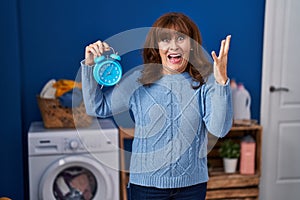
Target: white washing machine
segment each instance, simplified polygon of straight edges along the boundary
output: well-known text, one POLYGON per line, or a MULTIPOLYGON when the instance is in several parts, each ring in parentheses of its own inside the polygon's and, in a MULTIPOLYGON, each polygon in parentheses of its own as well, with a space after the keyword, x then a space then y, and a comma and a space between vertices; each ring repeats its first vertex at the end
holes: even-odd
POLYGON ((29 169, 30 199, 35 200, 119 200, 120 191, 119 190, 119 159, 118 130, 112 121, 106 119, 104 120, 95 120, 91 126, 87 128, 77 129, 45 129, 42 122, 33 122, 30 127, 28 134, 29 169))

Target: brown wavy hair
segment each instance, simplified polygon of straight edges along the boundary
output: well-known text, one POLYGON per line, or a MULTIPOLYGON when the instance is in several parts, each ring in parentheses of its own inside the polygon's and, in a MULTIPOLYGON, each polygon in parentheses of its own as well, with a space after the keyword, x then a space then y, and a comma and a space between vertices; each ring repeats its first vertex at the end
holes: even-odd
POLYGON ((139 80, 143 85, 150 85, 161 78, 163 76, 162 69, 162 63, 161 58, 159 53, 158 42, 162 39, 162 35, 166 34, 166 30, 172 31, 176 31, 189 37, 191 42, 191 49, 188 63, 185 71, 189 73, 193 80, 194 81, 200 83, 193 87, 194 89, 198 88, 203 84, 204 84, 208 75, 212 73, 213 69, 211 64, 206 57, 202 48, 202 40, 200 32, 198 28, 194 22, 190 18, 185 15, 181 13, 171 12, 163 15, 156 20, 149 31, 145 41, 143 50, 142 55, 143 55, 144 67, 142 71, 142 74, 139 80))

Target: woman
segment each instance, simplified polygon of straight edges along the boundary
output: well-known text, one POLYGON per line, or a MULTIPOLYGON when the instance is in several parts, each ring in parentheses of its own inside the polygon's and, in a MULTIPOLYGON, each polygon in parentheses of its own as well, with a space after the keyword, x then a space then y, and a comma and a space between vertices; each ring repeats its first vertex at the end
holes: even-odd
MULTIPOLYGON (((132 112, 135 123, 135 134, 132 146, 132 153, 130 167, 130 182, 128 192, 131 200, 180 199, 205 199, 206 191, 206 184, 208 180, 207 159, 207 132, 219 137, 225 136, 231 128, 232 120, 232 108, 231 95, 227 73, 227 58, 231 36, 227 36, 222 42, 218 56, 212 51, 213 67, 208 60, 201 46, 202 42, 200 32, 194 22, 184 14, 178 13, 167 13, 156 20, 149 32, 146 39, 143 52, 144 66, 138 80, 141 85, 135 89, 128 100, 128 107, 132 112)), ((109 44, 99 41, 87 46, 85 50, 85 59, 82 63, 82 80, 84 100, 87 111, 90 115, 105 117, 112 114, 112 92, 102 93, 92 77, 92 71, 94 63, 94 58, 110 50, 109 44)))

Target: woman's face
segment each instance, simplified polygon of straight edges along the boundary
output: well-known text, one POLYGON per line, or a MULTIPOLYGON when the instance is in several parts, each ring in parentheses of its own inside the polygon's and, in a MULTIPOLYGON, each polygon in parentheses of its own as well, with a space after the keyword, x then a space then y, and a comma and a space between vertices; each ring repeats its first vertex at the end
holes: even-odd
POLYGON ((190 39, 189 37, 183 34, 174 31, 174 33, 166 34, 162 36, 160 41, 158 42, 159 52, 162 61, 162 65, 164 66, 163 71, 165 74, 176 73, 180 73, 184 71, 186 69, 188 62, 191 48, 190 39))

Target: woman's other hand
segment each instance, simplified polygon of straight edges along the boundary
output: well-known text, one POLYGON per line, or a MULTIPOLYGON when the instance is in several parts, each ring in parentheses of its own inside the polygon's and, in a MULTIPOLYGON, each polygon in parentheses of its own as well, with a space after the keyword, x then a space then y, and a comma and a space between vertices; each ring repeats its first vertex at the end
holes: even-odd
POLYGON ((99 40, 97 41, 87 46, 86 45, 85 52, 85 64, 91 66, 95 64, 94 61, 95 58, 98 57, 102 55, 104 51, 110 51, 110 47, 109 46, 106 42, 103 42, 99 40))
POLYGON ((211 54, 213 58, 214 62, 214 74, 216 81, 220 84, 224 85, 226 82, 228 78, 227 75, 227 66, 228 54, 230 43, 231 35, 229 35, 225 38, 227 39, 222 40, 218 57, 215 52, 214 50, 211 54))

